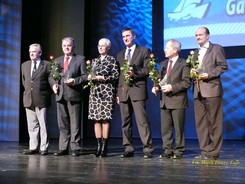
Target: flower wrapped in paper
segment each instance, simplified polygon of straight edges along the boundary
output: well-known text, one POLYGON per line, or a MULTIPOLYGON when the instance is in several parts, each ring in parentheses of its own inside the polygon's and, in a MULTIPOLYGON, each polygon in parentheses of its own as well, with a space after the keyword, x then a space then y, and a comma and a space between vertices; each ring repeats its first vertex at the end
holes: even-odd
POLYGON ((60 68, 58 64, 54 59, 54 56, 53 55, 49 55, 51 56, 49 57, 51 61, 51 74, 54 80, 57 82, 61 79, 62 75, 60 68))
POLYGON ((157 68, 156 59, 154 58, 154 54, 151 54, 150 57, 150 61, 149 61, 147 66, 149 70, 149 78, 153 81, 154 85, 154 86, 158 85, 158 84, 160 80, 160 79, 157 78, 158 72, 157 68))
POLYGON ((190 52, 190 54, 187 59, 186 62, 188 65, 189 63, 190 69, 191 67, 189 77, 192 79, 196 80, 200 80, 201 79, 200 75, 202 74, 202 70, 199 65, 198 54, 199 53, 195 53, 192 49, 190 52))
POLYGON ((124 61, 124 63, 122 67, 120 69, 124 76, 124 80, 125 84, 129 85, 133 80, 132 78, 129 74, 133 69, 133 67, 131 66, 129 61, 127 57, 126 57, 124 61))
POLYGON ((94 89, 95 87, 95 85, 93 81, 94 73, 92 65, 92 62, 89 60, 87 60, 86 63, 86 69, 88 76, 88 84, 83 87, 83 89, 90 87, 90 89, 94 89))

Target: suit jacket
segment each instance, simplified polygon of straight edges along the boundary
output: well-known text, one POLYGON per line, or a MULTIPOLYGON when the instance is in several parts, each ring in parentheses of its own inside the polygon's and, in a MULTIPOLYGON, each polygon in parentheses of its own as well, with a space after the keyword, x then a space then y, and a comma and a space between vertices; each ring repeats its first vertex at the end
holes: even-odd
MULTIPOLYGON (((69 78, 73 78, 76 80, 75 81, 74 85, 70 86, 66 85, 64 82, 64 78, 63 76, 59 82, 58 80, 59 87, 58 92, 56 95, 56 101, 61 101, 62 97, 67 101, 80 101, 82 100, 83 90, 83 83, 87 81, 86 66, 85 61, 85 57, 79 55, 73 54, 70 63, 69 63, 67 72, 69 72, 63 75, 65 76, 69 73, 69 78)), ((59 67, 60 72, 63 72, 64 59, 64 55, 55 59, 55 60, 58 64, 58 69, 59 67)), ((52 87, 55 83, 54 79, 50 76, 51 85, 52 87)))
MULTIPOLYGON (((190 70, 189 67, 186 62, 183 58, 178 58, 174 66, 173 67, 169 76, 167 79, 167 84, 171 84, 172 86, 172 91, 168 93, 161 92, 160 101, 160 107, 163 108, 164 106, 169 109, 182 109, 187 107, 188 105, 187 89, 191 86, 191 82, 189 78, 189 74, 190 70)), ((167 73, 168 59, 163 61, 160 65, 159 74, 158 78, 159 78, 163 79, 166 73, 167 73)))
MULTIPOLYGON (((128 97, 130 96, 130 97, 133 101, 142 100, 146 100, 148 96, 147 95, 147 80, 148 74, 147 63, 149 62, 150 58, 150 51, 148 48, 136 45, 136 47, 132 57, 132 65, 135 76, 132 81, 130 85, 127 86, 124 81, 124 76, 122 72, 121 71, 119 79, 118 90, 117 88, 119 98, 121 102, 126 101, 127 101, 128 97)), ((120 67, 122 67, 125 60, 125 55, 126 49, 124 49, 117 54, 117 61, 119 61, 119 63, 120 67)))
POLYGON ((22 75, 22 83, 24 87, 23 100, 24 107, 41 107, 39 108, 47 107, 51 105, 51 99, 50 97, 52 93, 49 82, 50 66, 50 62, 43 60, 41 60, 38 68, 35 72, 31 78, 31 67, 32 61, 28 60, 21 65, 22 75))
MULTIPOLYGON (((222 81, 221 83, 220 75, 228 69, 228 66, 226 60, 224 49, 219 45, 210 43, 210 45, 205 54, 202 63, 204 73, 208 73, 209 78, 207 80, 203 80, 199 81, 199 84, 200 92, 203 97, 215 97, 222 96, 223 94, 222 81)), ((194 98, 198 98, 198 91, 196 83, 194 86, 194 98)))

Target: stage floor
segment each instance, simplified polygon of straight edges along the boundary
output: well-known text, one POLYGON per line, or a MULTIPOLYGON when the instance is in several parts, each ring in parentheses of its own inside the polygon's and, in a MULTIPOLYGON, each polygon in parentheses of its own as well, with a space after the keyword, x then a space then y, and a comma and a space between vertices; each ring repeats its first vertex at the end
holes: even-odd
POLYGON ((50 154, 46 156, 36 155, 22 155, 23 149, 28 149, 28 143, 10 142, 0 142, 0 184, 43 184, 63 184, 81 183, 90 184, 94 183, 109 184, 142 184, 146 183, 153 184, 160 184, 164 183, 168 184, 185 183, 211 183, 220 184, 228 183, 232 184, 239 183, 245 183, 245 141, 224 141, 219 160, 213 161, 197 160, 193 158, 199 154, 198 144, 197 140, 186 140, 186 151, 183 158, 178 160, 168 159, 159 159, 158 157, 162 152, 161 143, 160 139, 153 139, 155 150, 153 159, 143 159, 142 147, 139 139, 135 139, 135 156, 132 158, 119 158, 123 152, 122 139, 111 139, 108 147, 108 157, 104 158, 94 158, 92 154, 95 152, 96 143, 94 139, 83 140, 83 155, 74 158, 70 155, 57 157, 52 155, 58 146, 58 140, 51 140, 49 150, 50 154))

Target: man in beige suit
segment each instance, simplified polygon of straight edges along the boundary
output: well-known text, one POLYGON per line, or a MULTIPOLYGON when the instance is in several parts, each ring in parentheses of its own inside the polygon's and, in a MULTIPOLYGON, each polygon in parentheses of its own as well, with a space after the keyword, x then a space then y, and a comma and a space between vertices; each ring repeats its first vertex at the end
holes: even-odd
POLYGON ((24 151, 24 154, 28 155, 37 154, 40 152, 41 155, 48 155, 48 148, 49 144, 47 128, 47 112, 48 108, 51 104, 51 96, 52 92, 50 86, 49 80, 50 70, 50 62, 41 59, 42 51, 40 44, 35 43, 29 46, 29 52, 30 60, 23 63, 21 67, 22 75, 22 83, 24 88, 23 99, 23 104, 26 110, 27 121, 29 137, 30 138, 29 143, 29 149, 24 151))

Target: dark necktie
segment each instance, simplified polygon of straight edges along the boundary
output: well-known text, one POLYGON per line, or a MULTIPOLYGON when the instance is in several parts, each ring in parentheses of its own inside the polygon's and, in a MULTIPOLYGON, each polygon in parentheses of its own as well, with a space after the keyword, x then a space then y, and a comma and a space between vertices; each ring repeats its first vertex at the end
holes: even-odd
POLYGON ((127 58, 130 63, 131 63, 131 52, 130 54, 131 50, 132 49, 128 49, 127 58))
POLYGON ((65 59, 64 64, 63 73, 65 73, 67 71, 69 63, 69 57, 68 55, 65 59))
POLYGON ((36 71, 36 66, 37 68, 36 64, 37 66, 37 61, 34 61, 34 66, 32 72, 32 77, 35 71, 36 71))
POLYGON ((173 61, 171 60, 169 60, 169 65, 167 71, 167 76, 168 78, 170 74, 172 69, 172 65, 173 61))

